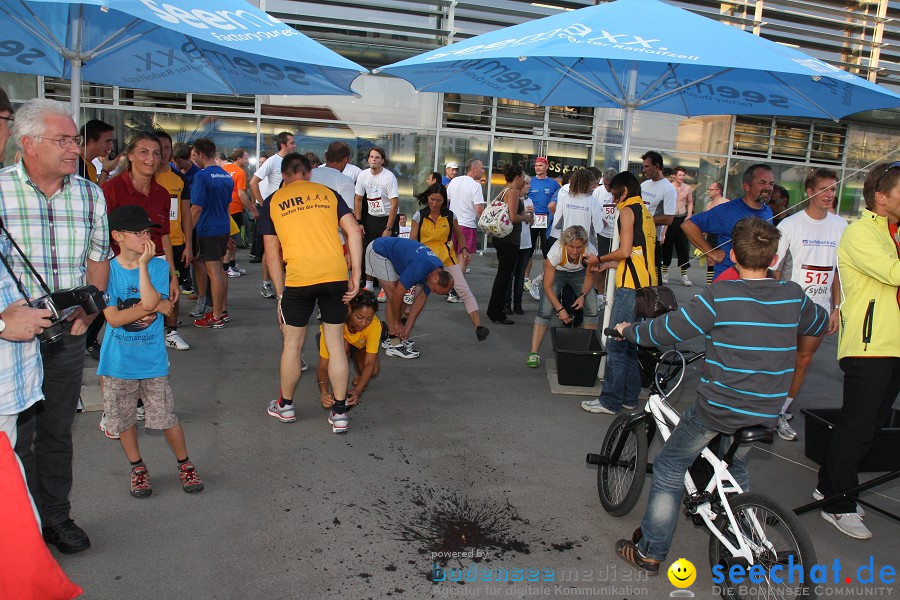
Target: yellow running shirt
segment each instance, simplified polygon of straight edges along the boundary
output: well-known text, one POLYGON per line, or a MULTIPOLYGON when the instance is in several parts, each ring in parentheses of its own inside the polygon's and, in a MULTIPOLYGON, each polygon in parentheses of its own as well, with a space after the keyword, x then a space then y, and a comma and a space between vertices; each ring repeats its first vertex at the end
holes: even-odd
MULTIPOLYGON (((346 323, 344 325, 343 334, 343 338, 352 347, 365 350, 367 354, 378 354, 382 329, 381 323, 377 316, 374 316, 372 322, 365 328, 359 332, 353 333, 350 332, 346 323)), ((320 325, 320 337, 319 351, 322 358, 328 359, 329 355, 325 343, 325 338, 322 326, 320 325)))
POLYGON ((170 241, 173 246, 179 246, 185 243, 184 235, 182 229, 180 204, 184 186, 184 180, 170 169, 165 172, 157 173, 155 177, 156 182, 168 191, 170 199, 169 215, 170 225, 170 241))

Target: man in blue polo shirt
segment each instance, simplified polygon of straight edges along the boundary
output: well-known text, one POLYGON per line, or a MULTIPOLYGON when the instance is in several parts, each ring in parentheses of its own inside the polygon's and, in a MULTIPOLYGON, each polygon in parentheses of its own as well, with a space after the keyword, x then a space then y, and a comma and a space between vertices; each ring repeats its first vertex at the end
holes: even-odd
POLYGON ((390 337, 390 345, 387 349, 386 355, 404 358, 416 358, 420 355, 407 340, 416 319, 424 307, 428 294, 433 291, 446 296, 454 286, 453 277, 444 270, 442 261, 429 248, 415 240, 403 238, 382 237, 371 242, 367 248, 365 262, 367 274, 378 279, 387 295, 386 316, 390 337), (400 321, 403 311, 403 298, 406 290, 422 284, 424 294, 417 294, 405 324, 400 321))
MULTIPOLYGON (((197 249, 198 257, 205 265, 213 302, 212 311, 193 321, 196 327, 222 329, 224 325, 223 314, 227 291, 224 271, 222 267, 222 260, 227 250, 231 220, 228 210, 231 199, 234 183, 231 175, 215 163, 216 146, 208 137, 196 140, 193 146, 200 171, 195 174, 191 189, 191 213, 197 240, 197 249)), ((206 289, 200 289, 203 282, 198 276, 198 291, 201 298, 205 295, 206 289)))
POLYGON ((682 224, 682 230, 693 245, 706 255, 708 264, 714 264, 714 280, 734 264, 730 257, 732 230, 738 221, 747 217, 758 217, 771 223, 773 212, 766 203, 772 193, 775 182, 771 167, 764 164, 754 164, 746 169, 742 178, 744 198, 737 198, 691 217, 682 224), (703 237, 703 233, 717 236, 717 242, 720 246, 716 249, 703 237))

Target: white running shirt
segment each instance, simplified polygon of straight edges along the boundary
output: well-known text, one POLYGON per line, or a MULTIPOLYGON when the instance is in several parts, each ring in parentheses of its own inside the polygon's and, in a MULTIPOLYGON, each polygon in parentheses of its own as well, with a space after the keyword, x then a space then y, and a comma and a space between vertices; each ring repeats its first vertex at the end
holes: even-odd
POLYGON ((475 181, 471 176, 461 175, 452 179, 447 187, 447 191, 449 202, 449 207, 456 217, 459 225, 473 229, 477 227, 477 214, 474 206, 486 204, 483 189, 480 182, 475 181))
POLYGON ((588 234, 590 239, 595 239, 596 229, 593 225, 593 205, 594 201, 591 195, 585 194, 571 196, 567 185, 561 188, 557 197, 553 224, 549 236, 558 239, 564 229, 576 225, 582 226, 588 234))
MULTIPOLYGON (((676 214, 677 196, 677 192, 675 188, 668 179, 663 178, 658 181, 646 180, 641 184, 641 191, 642 199, 649 212, 652 217, 663 216, 673 216, 676 214)), ((663 226, 658 226, 656 235, 658 240, 661 238, 663 226)))
POLYGON ((830 212, 823 220, 812 219, 805 210, 783 219, 778 226, 781 236, 777 252, 781 264, 775 269, 782 272, 782 280, 790 280, 799 284, 804 290, 808 297, 830 312, 832 308, 832 290, 836 269, 836 249, 847 223, 844 219, 830 212))
POLYGON ((383 169, 378 175, 374 175, 370 168, 359 173, 356 181, 355 194, 363 197, 364 201, 367 205, 367 213, 373 217, 383 217, 389 215, 392 204, 392 199, 398 198, 398 186, 397 181, 393 173, 387 169, 383 169))
POLYGON ((261 180, 259 186, 261 195, 263 200, 267 199, 271 194, 278 190, 282 182, 281 168, 283 157, 276 154, 267 159, 254 175, 261 180))
POLYGON ((598 233, 603 237, 612 239, 616 222, 616 204, 611 193, 601 184, 596 188, 592 194, 593 202, 592 206, 593 220, 595 227, 602 223, 602 227, 598 233))

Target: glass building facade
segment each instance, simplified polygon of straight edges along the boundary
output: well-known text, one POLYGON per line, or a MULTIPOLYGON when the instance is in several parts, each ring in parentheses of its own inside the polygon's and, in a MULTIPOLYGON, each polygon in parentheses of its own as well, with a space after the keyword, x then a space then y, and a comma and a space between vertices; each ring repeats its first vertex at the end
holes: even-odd
MULTIPOLYGON (((422 190, 431 171, 443 172, 445 163, 480 158, 487 167, 486 195, 496 194, 502 184, 501 166, 513 160, 531 170, 535 156, 547 155, 553 176, 592 165, 602 168, 621 164, 622 110, 537 106, 512 100, 454 94, 418 93, 404 80, 378 75, 359 76, 353 86, 359 96, 273 96, 237 97, 146 91, 84 83, 81 121, 97 117, 115 126, 120 146, 138 129, 165 129, 179 142, 210 136, 226 154, 239 145, 247 148, 255 161, 260 152, 273 152, 272 135, 284 130, 295 133, 298 150, 323 156, 328 143, 339 138, 350 145, 355 163, 363 168, 370 147, 383 146, 400 185, 401 210, 411 214, 415 205, 414 194, 422 190)), ((683 166, 699 200, 710 181, 723 182, 726 196, 740 195, 740 173, 753 162, 772 164, 777 180, 791 192, 791 204, 802 199, 802 182, 812 168, 829 167, 841 177, 839 213, 853 218, 862 206, 862 183, 869 165, 897 151, 900 138, 900 110, 865 112, 839 122, 810 119, 749 116, 686 117, 642 111, 635 114, 628 169, 639 172, 641 154, 650 149, 662 152, 667 168, 683 166)), ((501 0, 381 0, 364 4, 356 1, 257 0, 252 3, 350 59, 370 69, 485 32, 585 6, 594 2, 501 0)), ((900 91, 900 1, 767 0, 722 2, 696 0, 671 3, 805 52, 896 91, 900 91)), ((0 84, 15 103, 39 96, 69 101, 68 81, 0 72, 0 84)), ((6 163, 11 162, 16 148, 10 143, 6 163)))

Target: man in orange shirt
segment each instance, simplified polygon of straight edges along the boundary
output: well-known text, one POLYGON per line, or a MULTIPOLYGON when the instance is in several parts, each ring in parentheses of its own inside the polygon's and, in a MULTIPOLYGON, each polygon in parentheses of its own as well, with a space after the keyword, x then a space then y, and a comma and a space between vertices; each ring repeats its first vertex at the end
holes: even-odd
MULTIPOLYGON (((247 189, 247 179, 245 170, 249 162, 249 153, 244 147, 237 147, 231 154, 227 163, 222 168, 229 173, 234 181, 234 186, 231 202, 229 206, 229 213, 239 229, 244 226, 244 210, 249 211, 253 219, 258 219, 258 211, 250 201, 247 189)), ((226 255, 223 265, 227 265, 226 272, 228 277, 233 278, 239 277, 246 271, 235 263, 235 250, 231 249, 226 255)))

